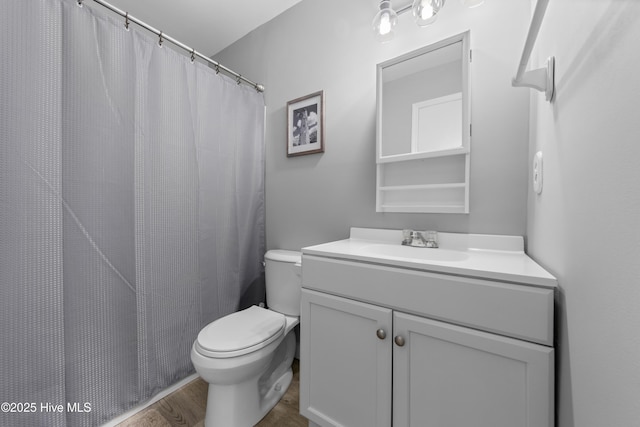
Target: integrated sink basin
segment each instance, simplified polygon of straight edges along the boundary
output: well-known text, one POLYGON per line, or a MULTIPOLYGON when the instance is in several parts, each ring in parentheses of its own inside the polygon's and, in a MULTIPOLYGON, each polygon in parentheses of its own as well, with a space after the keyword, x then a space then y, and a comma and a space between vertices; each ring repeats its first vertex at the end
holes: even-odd
POLYGON ((463 251, 450 250, 438 248, 424 248, 405 246, 398 244, 371 244, 361 248, 362 255, 380 256, 399 260, 424 261, 455 262, 463 261, 469 258, 469 254, 463 251))
MULTIPOLYGON (((521 236, 487 235, 438 232, 437 239, 439 248, 425 248, 404 246, 400 243, 404 240, 403 230, 371 229, 352 227, 349 238, 303 248, 303 266, 305 261, 316 257, 324 257, 351 262, 363 262, 385 266, 461 276, 466 276, 506 282, 520 283, 552 288, 557 286, 557 280, 524 253, 524 240, 521 236)), ((360 283, 357 279, 352 283, 360 283)))

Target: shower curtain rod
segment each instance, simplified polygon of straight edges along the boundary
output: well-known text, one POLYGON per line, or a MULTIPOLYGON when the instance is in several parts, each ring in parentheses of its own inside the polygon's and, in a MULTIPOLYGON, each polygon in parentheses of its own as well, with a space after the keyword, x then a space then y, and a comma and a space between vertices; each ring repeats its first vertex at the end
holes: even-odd
MULTIPOLYGON (((205 61, 213 66, 217 73, 221 70, 235 78, 238 84, 242 82, 255 88, 259 92, 264 92, 265 87, 248 79, 197 51, 187 46, 174 38, 167 35, 153 27, 121 10, 110 4, 102 0, 92 0, 96 3, 125 18, 125 26, 128 30, 129 23, 132 22, 153 33, 159 37, 159 44, 166 40, 190 53, 192 62, 197 57, 205 61)), ((78 5, 82 6, 84 0, 77 0, 78 5)))

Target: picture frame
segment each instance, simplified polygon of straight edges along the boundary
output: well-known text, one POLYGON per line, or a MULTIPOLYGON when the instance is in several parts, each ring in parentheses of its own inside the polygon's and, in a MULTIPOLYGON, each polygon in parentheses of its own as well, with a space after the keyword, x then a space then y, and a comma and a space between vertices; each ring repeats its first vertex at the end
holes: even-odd
POLYGON ((324 152, 324 94, 322 90, 314 93, 292 100, 287 103, 287 157, 297 156, 324 152))

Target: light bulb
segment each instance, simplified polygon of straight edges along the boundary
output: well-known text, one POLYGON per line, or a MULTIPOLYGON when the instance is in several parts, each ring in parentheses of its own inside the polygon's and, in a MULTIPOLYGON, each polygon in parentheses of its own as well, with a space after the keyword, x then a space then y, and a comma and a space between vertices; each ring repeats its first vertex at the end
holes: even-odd
POLYGON ((473 8, 482 5, 484 2, 484 0, 460 0, 463 5, 469 8, 473 8))
POLYGON ((434 10, 432 5, 428 4, 422 8, 422 9, 420 13, 420 18, 423 20, 427 20, 434 16, 435 16, 434 10))
POLYGON ((387 34, 391 31, 391 27, 390 18, 388 13, 386 13, 382 15, 380 24, 379 28, 379 32, 382 36, 387 34))
POLYGON ((445 0, 414 0, 412 6, 412 12, 416 22, 420 26, 425 26, 431 24, 436 20, 438 12, 444 6, 445 0))
POLYGON ((392 40, 394 36, 394 28, 397 23, 397 14, 391 7, 391 1, 387 0, 382 0, 380 3, 380 10, 374 18, 372 25, 375 36, 379 41, 384 42, 392 40))

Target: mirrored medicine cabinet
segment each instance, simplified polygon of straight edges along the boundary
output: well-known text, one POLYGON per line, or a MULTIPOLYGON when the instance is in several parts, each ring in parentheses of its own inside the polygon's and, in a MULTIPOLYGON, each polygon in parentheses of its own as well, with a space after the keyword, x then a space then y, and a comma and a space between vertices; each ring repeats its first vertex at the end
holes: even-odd
POLYGON ((462 33, 377 65, 377 127, 376 131, 377 157, 377 182, 376 211, 383 212, 469 213, 470 113, 470 98, 469 75, 470 51, 469 32, 462 33))

